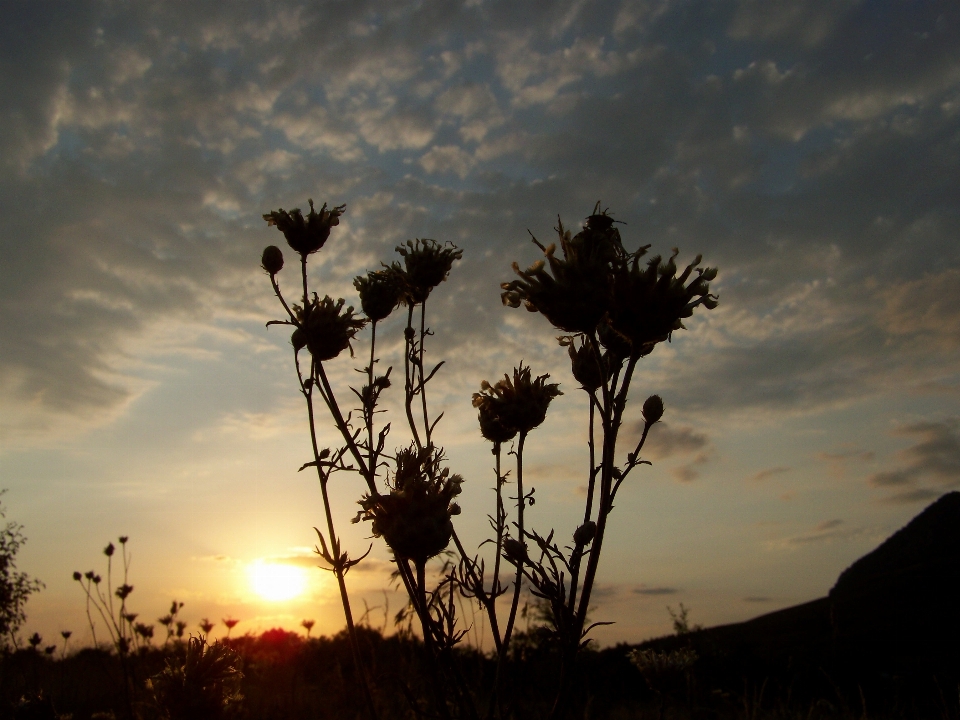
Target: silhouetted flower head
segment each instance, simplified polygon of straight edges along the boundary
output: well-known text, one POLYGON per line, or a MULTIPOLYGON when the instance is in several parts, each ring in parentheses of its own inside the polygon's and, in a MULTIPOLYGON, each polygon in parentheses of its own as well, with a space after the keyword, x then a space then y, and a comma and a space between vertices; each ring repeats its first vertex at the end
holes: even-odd
POLYGON ((691 316, 699 304, 711 310, 717 306, 717 298, 709 293, 709 282, 717 276, 716 268, 697 269, 701 259, 700 255, 677 277, 675 259, 680 250, 675 249, 670 258, 664 263, 659 255, 652 258, 642 267, 637 256, 617 269, 613 275, 613 301, 609 316, 611 328, 631 342, 631 355, 639 357, 647 355, 657 343, 667 340, 674 330, 685 329, 682 320, 691 316), (691 282, 687 283, 695 269, 696 275, 691 282))
POLYGON ((404 259, 404 271, 396 262, 391 267, 397 271, 401 271, 406 282, 406 293, 405 302, 412 304, 422 303, 426 300, 433 288, 445 280, 452 267, 453 262, 462 257, 462 251, 451 243, 441 244, 431 239, 407 240, 405 245, 396 246, 396 250, 404 259))
POLYGON ((660 420, 664 413, 664 404, 662 398, 658 395, 651 395, 644 403, 642 408, 643 416, 647 425, 652 425, 660 420))
POLYGON ((367 319, 354 316, 354 308, 350 305, 344 310, 345 300, 339 299, 336 303, 327 295, 321 301, 315 293, 312 300, 305 309, 295 304, 294 309, 300 326, 294 331, 291 340, 297 351, 305 345, 317 361, 323 361, 335 358, 349 346, 356 333, 366 325, 367 319))
POLYGON ((596 212, 589 217, 585 228, 573 237, 559 221, 557 229, 563 258, 556 257, 556 243, 545 247, 533 240, 543 251, 546 260, 540 260, 523 271, 516 262, 512 267, 520 279, 501 284, 503 304, 516 308, 523 304, 530 312, 541 312, 557 329, 573 333, 592 332, 607 312, 611 300, 610 267, 623 253, 619 232, 608 215, 596 212))
POLYGON ((115 547, 112 543, 108 543, 108 544, 104 549, 104 553, 107 557, 111 557, 115 551, 115 547))
POLYGON ((518 432, 526 433, 540 425, 544 421, 547 409, 552 399, 562 394, 557 383, 547 383, 548 373, 532 380, 530 368, 521 364, 519 368, 515 368, 512 380, 508 375, 493 385, 486 381, 481 382, 481 392, 473 394, 473 406, 479 409, 481 430, 485 437, 493 442, 505 442, 518 432))
POLYGON ((288 212, 281 209, 262 215, 269 225, 275 225, 283 234, 291 248, 304 257, 321 249, 329 236, 331 228, 339 224, 339 218, 345 210, 345 205, 336 206, 328 210, 325 202, 319 212, 315 212, 313 200, 309 200, 310 210, 305 219, 300 209, 296 208, 288 212))
POLYGON ((366 496, 359 501, 362 509, 354 521, 371 520, 373 536, 382 537, 397 556, 421 563, 443 551, 449 543, 453 529, 451 516, 459 513, 459 507, 451 500, 460 493, 463 479, 442 466, 443 453, 431 447, 420 450, 412 446, 398 452, 394 477, 388 482, 389 493, 385 495, 366 496))
POLYGON ((582 547, 592 541, 596 534, 597 527, 595 521, 588 521, 579 527, 575 532, 573 537, 576 545, 582 547))
POLYGON ((508 537, 504 540, 503 547, 503 554, 506 559, 515 565, 521 564, 527 560, 527 549, 524 543, 516 539, 508 537))
POLYGON ((277 246, 270 245, 266 247, 262 253, 261 266, 266 272, 272 276, 279 272, 284 267, 284 260, 282 252, 277 246))
POLYGON ((363 312, 371 321, 378 321, 387 317, 399 305, 403 298, 406 286, 402 273, 393 268, 388 268, 378 271, 371 271, 365 276, 355 277, 354 284, 359 293, 363 312))

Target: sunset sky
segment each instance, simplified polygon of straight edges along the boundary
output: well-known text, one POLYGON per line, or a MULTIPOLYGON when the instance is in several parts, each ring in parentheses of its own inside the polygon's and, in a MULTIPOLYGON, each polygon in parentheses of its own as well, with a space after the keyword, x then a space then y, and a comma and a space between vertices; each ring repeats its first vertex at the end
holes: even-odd
MULTIPOLYGON (((470 394, 523 360, 562 385, 547 420, 528 440, 527 468, 538 499, 527 522, 569 538, 583 503, 586 404, 554 331, 541 316, 501 306, 499 284, 540 256, 527 231, 547 243, 558 218, 576 228, 599 200, 619 221, 624 242, 718 267, 719 308, 699 314, 640 364, 625 436, 635 439, 643 397, 659 392, 668 408, 645 453, 654 464, 631 475, 612 516, 592 619, 617 621, 594 634, 601 642, 636 641, 671 630, 666 605, 691 607, 690 621, 707 625, 737 621, 824 595, 843 569, 960 481, 960 11, 957 2, 793 0, 493 2, 59 2, 8 1, 0 4, 0 476, 7 519, 23 523, 27 540, 17 564, 47 586, 29 602, 23 635, 73 629, 77 643, 89 642, 82 594, 72 571, 105 570, 104 545, 130 535, 132 609, 151 622, 178 598, 186 620, 240 618, 235 633, 318 622, 313 634, 336 632, 343 622, 335 587, 312 553, 322 509, 316 476, 296 469, 312 457, 286 331, 264 325, 282 312, 259 265, 261 249, 284 239, 260 217, 277 208, 347 203, 343 222, 311 264, 317 290, 357 303, 352 277, 397 258, 395 245, 418 236, 456 243, 464 256, 428 305, 431 358, 448 361, 430 388, 450 466, 466 478, 458 527, 469 546, 481 543, 493 505, 492 457, 479 434, 470 394), (305 590, 292 600, 267 600, 254 590, 255 569, 272 562, 304 569, 305 590)), ((347 576, 361 614, 377 627, 402 604, 390 590, 388 550, 376 540, 371 557, 347 576)), ((359 478, 341 476, 331 485, 340 525, 351 554, 366 551, 370 525, 349 525, 362 489, 359 478)), ((345 398, 366 345, 330 364, 345 398)), ((394 320, 382 329, 384 365, 403 364, 394 320)), ((394 445, 407 441, 394 411, 394 445)))

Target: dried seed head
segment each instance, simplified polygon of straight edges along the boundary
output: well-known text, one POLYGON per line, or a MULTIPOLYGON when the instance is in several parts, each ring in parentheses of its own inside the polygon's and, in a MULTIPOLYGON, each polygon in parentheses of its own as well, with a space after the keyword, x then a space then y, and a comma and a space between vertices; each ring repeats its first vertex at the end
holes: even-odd
POLYGON ((613 297, 609 317, 611 328, 631 342, 631 356, 641 357, 649 354, 656 344, 669 339, 673 331, 684 328, 683 319, 690 317, 697 305, 712 309, 717 306, 717 298, 709 293, 709 281, 716 278, 716 268, 696 269, 702 258, 699 256, 677 277, 675 259, 680 250, 675 250, 665 263, 659 255, 646 262, 646 269, 641 269, 638 256, 614 270, 612 281, 613 297), (695 270, 697 276, 687 285, 687 281, 695 270))
POLYGON ((557 383, 547 383, 548 373, 532 380, 530 368, 522 364, 514 370, 512 380, 507 374, 493 386, 485 381, 481 386, 482 392, 473 394, 473 405, 480 410, 481 433, 491 442, 503 442, 510 439, 518 432, 526 433, 540 425, 544 420, 550 401, 562 394, 557 383))
POLYGON ((451 500, 461 492, 462 476, 450 474, 448 469, 442 467, 443 453, 430 447, 420 450, 412 446, 398 452, 394 477, 389 483, 390 491, 387 495, 366 496, 360 500, 361 510, 356 519, 371 520, 373 536, 382 537, 397 557, 423 562, 443 551, 449 543, 453 529, 451 516, 460 513, 460 507, 451 500))
POLYGON ((359 276, 355 278, 354 285, 360 294, 361 307, 365 315, 372 321, 378 321, 386 318, 399 305, 403 298, 405 290, 404 276, 391 267, 383 270, 368 272, 367 276, 359 276))
POLYGON ((321 249, 328 238, 332 227, 339 224, 339 218, 345 210, 345 205, 336 206, 328 210, 325 202, 319 212, 315 211, 313 201, 309 199, 310 211, 305 219, 300 209, 296 208, 288 212, 281 209, 262 215, 269 225, 276 226, 283 234, 291 248, 304 257, 321 249))
POLYGON ((300 326, 292 335, 291 340, 296 349, 301 341, 317 361, 323 361, 335 358, 344 350, 348 348, 356 333, 366 325, 367 319, 354 317, 354 308, 350 306, 344 309, 345 300, 339 299, 336 303, 327 295, 321 301, 315 293, 313 299, 306 309, 294 306, 300 326), (298 335, 297 331, 302 331, 302 335, 298 335))
POLYGON ((451 269, 454 261, 462 258, 462 251, 451 243, 441 244, 431 239, 407 240, 405 245, 397 246, 396 250, 404 258, 404 269, 397 262, 391 266, 393 270, 401 273, 406 283, 405 303, 412 304, 422 303, 426 300, 433 288, 445 280, 451 269))
POLYGON ((578 349, 572 339, 568 346, 568 351, 571 361, 571 368, 575 379, 580 383, 584 390, 592 393, 601 387, 607 375, 606 358, 598 356, 592 345, 582 342, 578 349))

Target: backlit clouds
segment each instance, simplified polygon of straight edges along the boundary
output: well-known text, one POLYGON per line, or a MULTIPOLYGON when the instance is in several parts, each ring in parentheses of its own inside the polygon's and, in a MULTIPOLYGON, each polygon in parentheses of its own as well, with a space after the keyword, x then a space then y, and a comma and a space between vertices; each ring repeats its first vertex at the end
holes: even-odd
POLYGON ((938 422, 925 421, 901 426, 894 432, 894 436, 912 439, 913 444, 897 453, 897 467, 872 474, 868 480, 872 486, 893 492, 885 498, 890 502, 913 502, 937 497, 944 492, 960 486, 960 424, 955 418, 938 422))
MULTIPOLYGON (((625 244, 718 265, 718 310, 699 314, 644 361, 623 435, 637 442, 641 393, 660 393, 668 411, 644 451, 680 483, 659 483, 655 491, 690 498, 715 482, 745 488, 761 497, 784 475, 797 509, 820 474, 802 466, 820 456, 836 476, 873 474, 846 492, 916 503, 957 485, 956 389, 960 375, 960 212, 960 12, 955 3, 566 0, 554 3, 422 2, 151 4, 91 0, 48 4, 9 1, 0 7, 0 457, 25 463, 30 445, 56 450, 66 438, 108 437, 100 456, 110 458, 148 437, 157 455, 177 457, 176 443, 281 442, 289 433, 288 336, 262 326, 275 315, 269 285, 258 265, 263 245, 282 241, 260 216, 271 209, 346 202, 344 221, 311 266, 321 291, 357 303, 352 276, 396 258, 393 246, 415 236, 455 242, 465 253, 429 311, 436 359, 449 359, 436 383, 451 429, 476 427, 468 393, 523 360, 565 384, 555 410, 564 444, 583 449, 580 427, 566 422, 581 407, 555 334, 539 317, 501 307, 499 284, 541 256, 526 231, 549 243, 558 215, 574 229, 601 199, 619 221, 625 244), (729 438, 734 431, 759 432, 800 418, 822 434, 782 435, 748 451, 729 438), (873 440, 830 415, 883 399, 873 440), (888 422, 902 417, 895 437, 909 446, 893 458, 878 451, 888 422)), ((872 522, 845 515, 844 525, 817 529, 821 515, 806 517, 788 545, 811 548, 872 522)), ((788 589, 735 590, 730 597, 790 597, 788 589)), ((550 472, 572 487, 583 484, 582 472, 550 472)), ((575 467, 564 458, 543 457, 542 468, 575 467)), ((346 359, 330 371, 346 379, 353 370, 346 359)), ((666 590, 695 584, 671 575, 666 590)))

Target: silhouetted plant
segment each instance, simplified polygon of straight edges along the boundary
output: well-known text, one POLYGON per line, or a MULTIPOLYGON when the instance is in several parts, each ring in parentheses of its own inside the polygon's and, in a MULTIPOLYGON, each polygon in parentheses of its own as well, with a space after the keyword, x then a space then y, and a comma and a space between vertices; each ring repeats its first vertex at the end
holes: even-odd
POLYGON ((301 625, 306 631, 308 639, 315 624, 315 621, 311 619, 305 619, 301 621, 301 625))
MULTIPOLYGON (((27 573, 18 571, 16 564, 16 556, 26 539, 23 533, 23 526, 11 521, 0 526, 0 650, 3 649, 8 639, 15 648, 17 644, 16 634, 26 618, 24 608, 30 595, 40 590, 44 586, 39 580, 30 577, 27 573)), ((5 520, 5 509, 0 501, 0 521, 5 520)), ((0 498, 6 491, 0 489, 0 498)))
POLYGON ((225 618, 227 619, 222 619, 222 623, 226 626, 227 630, 227 637, 229 638, 232 630, 240 621, 237 619, 229 618, 225 618))
POLYGON ((410 612, 401 611, 398 622, 416 615, 425 645, 434 715, 479 718, 474 695, 451 651, 467 633, 456 612, 458 595, 474 599, 486 614, 495 645, 498 670, 489 693, 488 716, 510 714, 501 704, 502 671, 514 633, 521 593, 525 586, 544 606, 550 633, 563 658, 554 716, 566 712, 578 652, 585 647, 591 628, 607 623, 586 623, 608 519, 618 490, 633 469, 648 462, 640 456, 650 428, 665 413, 662 398, 652 394, 643 404, 644 429, 636 446, 621 460, 616 445, 637 362, 681 328, 697 307, 715 308, 717 299, 708 292, 717 270, 697 268, 699 257, 677 276, 676 251, 664 262, 659 255, 641 264, 649 245, 627 252, 612 218, 597 206, 576 235, 557 225, 561 253, 534 240, 546 258, 523 270, 513 263, 519 279, 501 284, 503 304, 541 313, 561 333, 560 345, 567 348, 574 377, 589 397, 587 495, 583 519, 568 545, 560 545, 552 531, 543 535, 529 528, 524 509, 534 504, 534 488, 524 489, 523 456, 528 435, 543 423, 552 401, 562 394, 558 385, 522 364, 493 384, 485 382, 473 397, 483 437, 493 444, 496 478, 494 514, 490 516, 494 557, 491 574, 483 557, 466 552, 452 521, 462 510, 455 500, 464 479, 447 468, 445 452, 433 437, 442 414, 431 417, 426 389, 444 363, 426 363, 426 302, 463 254, 456 246, 419 238, 395 248, 402 258, 355 279, 363 317, 343 300, 311 293, 307 258, 324 247, 346 206, 316 211, 310 200, 310 212, 276 210, 263 218, 280 230, 300 259, 296 302, 288 302, 277 281, 284 264, 283 252, 276 245, 265 248, 260 262, 286 315, 267 324, 289 326, 299 389, 305 401, 314 457, 299 469, 314 467, 319 479, 325 519, 317 550, 336 578, 369 716, 378 716, 362 661, 345 576, 366 554, 353 558, 341 545, 327 491, 333 473, 358 472, 366 486, 355 521, 371 521, 372 536, 382 538, 393 553, 397 578, 407 592, 410 612), (377 325, 399 307, 407 308, 403 335, 403 407, 411 440, 391 453, 386 447, 391 424, 376 425, 381 395, 392 387, 391 368, 377 373, 377 325), (327 364, 348 350, 369 325, 370 348, 361 388, 349 387, 359 404, 354 412, 346 411, 328 377, 327 364), (316 398, 329 413, 341 439, 335 447, 320 448, 317 433, 316 398), (509 474, 501 469, 503 443, 513 443, 515 495, 505 496, 509 474), (426 563, 440 557, 439 583, 428 588, 426 563), (512 588, 501 580, 502 560, 512 566, 512 588), (503 617, 497 607, 503 595, 508 606, 503 617))
POLYGON ((151 687, 162 718, 169 720, 216 720, 223 717, 243 699, 239 687, 243 676, 240 670, 240 659, 236 652, 218 641, 209 646, 204 636, 188 639, 184 661, 168 658, 166 667, 162 672, 151 679, 151 687))

